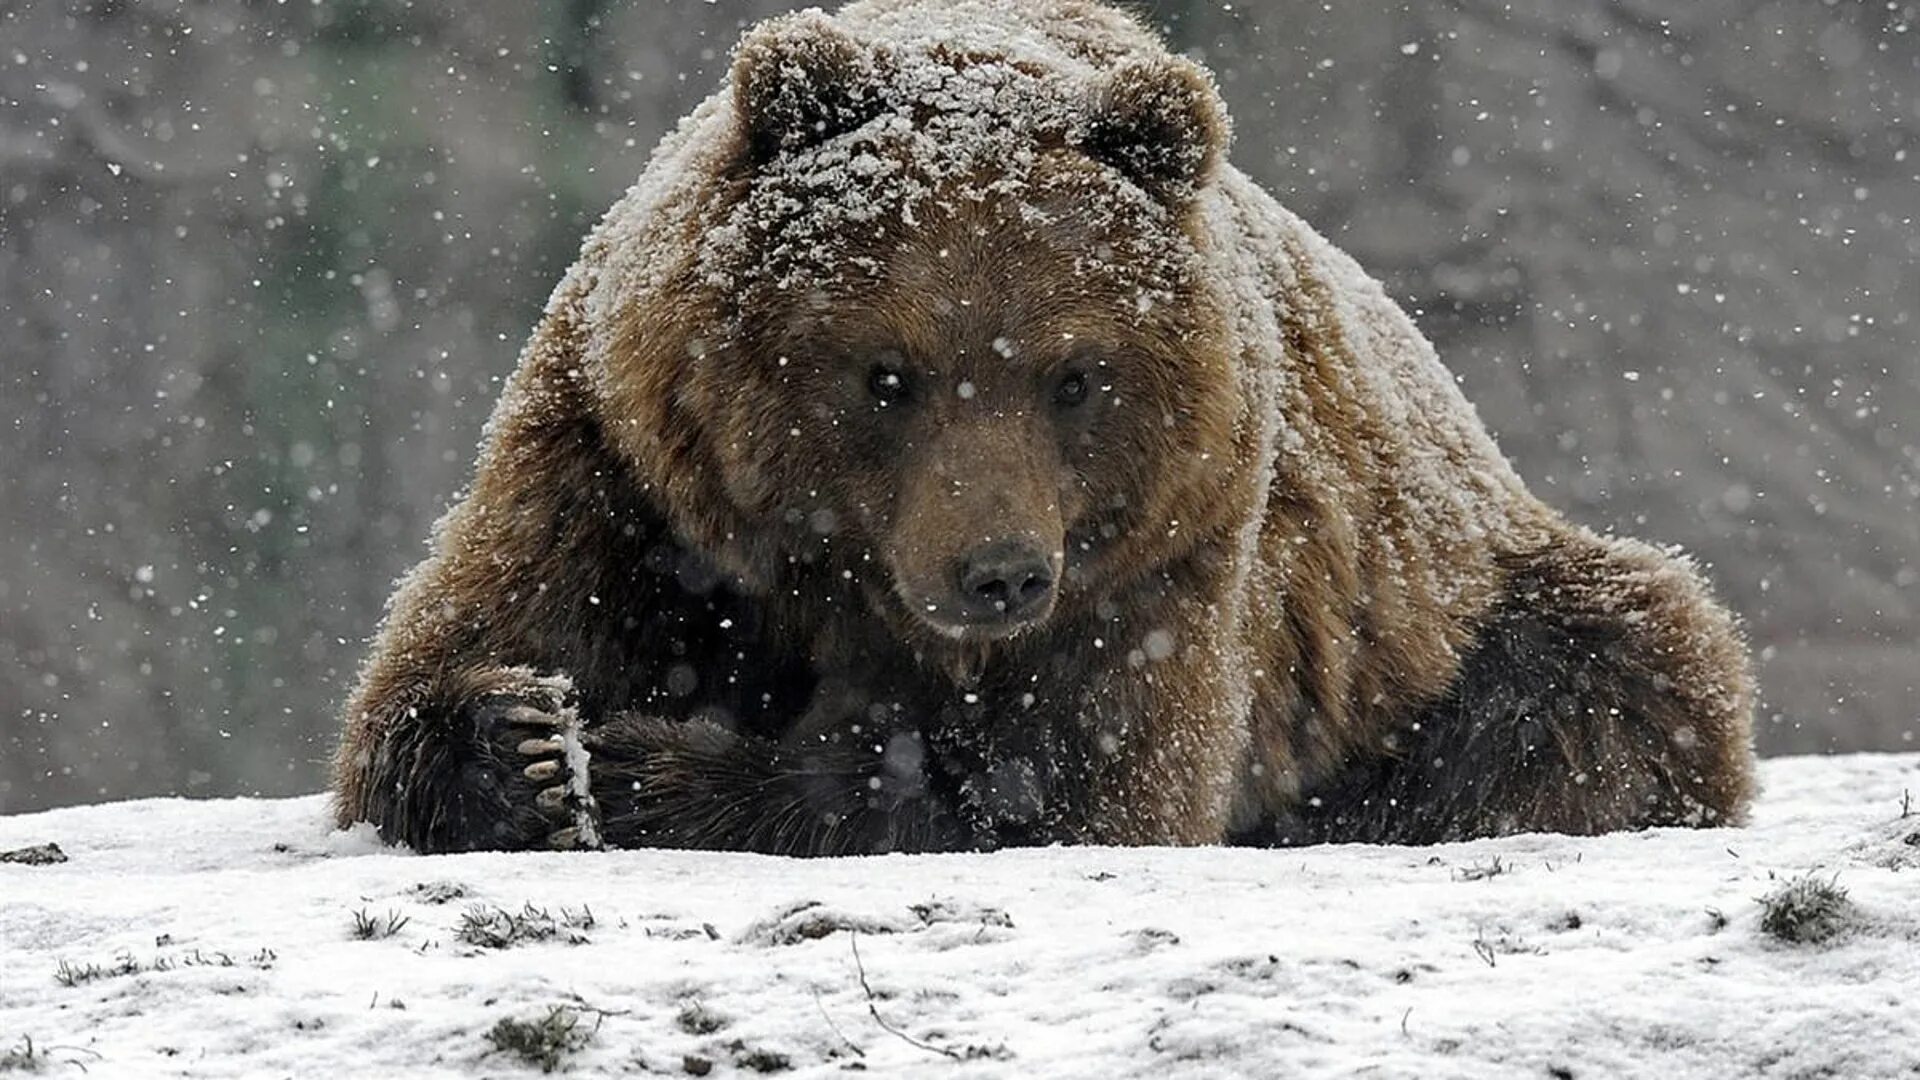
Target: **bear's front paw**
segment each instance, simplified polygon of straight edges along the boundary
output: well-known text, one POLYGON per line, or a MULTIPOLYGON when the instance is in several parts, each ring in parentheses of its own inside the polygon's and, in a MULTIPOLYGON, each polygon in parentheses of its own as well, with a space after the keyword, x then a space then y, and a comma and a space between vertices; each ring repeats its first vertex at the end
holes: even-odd
POLYGON ((495 759, 517 774, 513 787, 552 828, 545 838, 546 846, 557 850, 597 849, 602 846, 598 808, 591 793, 590 757, 576 711, 557 699, 532 703, 520 698, 504 697, 486 700, 475 709, 477 722, 494 749, 495 759))

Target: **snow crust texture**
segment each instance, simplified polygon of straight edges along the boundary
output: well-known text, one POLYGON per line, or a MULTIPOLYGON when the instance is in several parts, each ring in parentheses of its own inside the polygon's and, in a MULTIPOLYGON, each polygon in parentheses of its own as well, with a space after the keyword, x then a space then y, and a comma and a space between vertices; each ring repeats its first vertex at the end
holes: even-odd
POLYGON ((1920 792, 1920 755, 1770 760, 1752 826, 1575 838, 1535 835, 1429 848, 1022 850, 990 854, 802 861, 726 854, 643 851, 418 857, 380 847, 367 831, 328 832, 323 799, 133 802, 0 818, 0 851, 58 842, 68 862, 0 866, 0 1062, 99 1076, 517 1076, 552 1068, 574 1075, 993 1077, 1914 1077, 1920 1062, 1920 808, 1902 816, 1904 792, 1920 792), (1848 891, 1848 923, 1824 946, 1789 945, 1764 934, 1758 898, 1809 873, 1848 891))

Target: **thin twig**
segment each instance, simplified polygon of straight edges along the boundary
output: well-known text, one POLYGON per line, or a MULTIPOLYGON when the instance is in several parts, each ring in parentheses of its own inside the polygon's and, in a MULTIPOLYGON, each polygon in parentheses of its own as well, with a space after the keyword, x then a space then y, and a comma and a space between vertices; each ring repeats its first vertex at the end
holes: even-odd
POLYGON ((1486 940, 1483 927, 1477 930, 1476 937, 1472 944, 1475 951, 1490 968, 1497 966, 1495 950, 1492 943, 1486 940))
POLYGON ((954 1060, 965 1060, 962 1054, 953 1050, 930 1044, 914 1038, 891 1024, 882 1017, 877 1008, 875 995, 869 983, 858 951, 856 931, 849 931, 853 954, 860 984, 865 994, 870 1015, 882 1029, 915 1047, 926 1051, 940 1054, 954 1060))
POLYGON ((857 1044, 852 1041, 838 1026, 826 1009, 817 989, 812 992, 816 1005, 825 1021, 836 1036, 851 1050, 860 1058, 865 1058, 865 1051, 857 1044))

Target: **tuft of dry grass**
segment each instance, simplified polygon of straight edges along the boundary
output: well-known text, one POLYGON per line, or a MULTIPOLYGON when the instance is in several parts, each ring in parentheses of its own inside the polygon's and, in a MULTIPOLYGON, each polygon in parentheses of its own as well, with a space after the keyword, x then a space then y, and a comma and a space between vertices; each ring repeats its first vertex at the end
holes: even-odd
POLYGON ((0 1050, 0 1073, 13 1072, 40 1072, 52 1066, 67 1066, 86 1073, 88 1061, 97 1061, 101 1056, 95 1051, 81 1047, 37 1045, 30 1036, 22 1036, 19 1041, 0 1050), (56 1058, 55 1054, 66 1054, 56 1058))
POLYGON ((356 911, 353 916, 352 935, 359 940, 379 940, 393 937, 411 921, 410 917, 401 915, 397 911, 389 910, 384 917, 373 915, 363 908, 356 911))
POLYGON ((470 907, 463 915, 455 933, 456 939, 466 944, 484 948, 503 949, 521 944, 559 939, 571 944, 587 944, 586 932, 598 925, 591 910, 584 907, 577 912, 564 908, 559 909, 558 915, 527 903, 518 914, 503 908, 480 905, 470 907))
POLYGON ((593 1028, 582 1027, 582 1013, 568 1006, 557 1005, 549 1008, 545 1016, 530 1020, 508 1017, 500 1019, 486 1034, 495 1051, 509 1053, 528 1064, 540 1067, 543 1072, 553 1073, 568 1056, 584 1048, 592 1037, 593 1028))
POLYGON ((1504 862, 1498 855, 1493 855, 1489 861, 1484 863, 1477 861, 1466 866, 1454 869, 1454 880, 1466 882, 1486 880, 1502 875, 1511 869, 1510 865, 1504 862))
POLYGON ((697 1000, 690 1000, 682 1007, 676 1018, 676 1022, 681 1029, 689 1034, 698 1035, 712 1034, 726 1027, 729 1023, 726 1018, 710 1010, 697 1000))
POLYGON ((182 953, 156 955, 151 961, 143 962, 126 952, 119 953, 110 964, 91 963, 75 964, 63 959, 59 961, 54 977, 61 986, 71 988, 102 980, 148 973, 162 973, 181 968, 206 967, 230 968, 244 966, 264 971, 273 968, 277 962, 277 954, 272 948, 263 948, 239 961, 230 954, 218 951, 208 953, 196 948, 182 953))
POLYGON ((1800 945, 1821 944, 1834 938, 1857 923, 1858 913, 1846 890, 1837 885, 1837 879, 1822 879, 1810 874, 1786 882, 1756 901, 1762 906, 1760 929, 1769 936, 1786 943, 1800 945))
POLYGON ((38 1072, 48 1060, 44 1050, 37 1049, 31 1037, 23 1037, 19 1042, 0 1051, 0 1072, 38 1072))

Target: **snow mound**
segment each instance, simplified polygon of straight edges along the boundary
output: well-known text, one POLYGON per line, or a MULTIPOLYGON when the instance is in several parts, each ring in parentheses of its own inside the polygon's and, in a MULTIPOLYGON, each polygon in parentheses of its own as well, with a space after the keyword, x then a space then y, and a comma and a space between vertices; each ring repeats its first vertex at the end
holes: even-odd
POLYGON ((1574 838, 1538 835, 1420 849, 1351 846, 1287 850, 1050 849, 959 855, 799 861, 743 855, 652 851, 419 857, 380 848, 364 831, 329 833, 323 800, 142 801, 0 818, 0 852, 57 842, 66 863, 0 863, 0 1068, 26 1063, 96 1076, 513 1076, 552 1068, 576 1075, 830 1076, 854 1069, 886 1077, 1663 1077, 1914 1076, 1920 1060, 1920 804, 1903 817, 1903 793, 1920 791, 1920 754, 1767 761, 1766 793, 1749 828, 1574 838), (1763 933, 1761 897, 1808 875, 1846 890, 1839 933, 1819 945, 1791 945, 1763 933))

